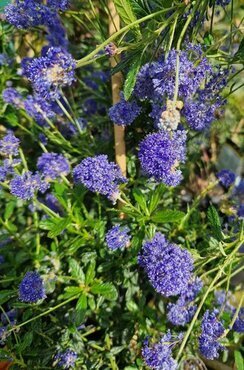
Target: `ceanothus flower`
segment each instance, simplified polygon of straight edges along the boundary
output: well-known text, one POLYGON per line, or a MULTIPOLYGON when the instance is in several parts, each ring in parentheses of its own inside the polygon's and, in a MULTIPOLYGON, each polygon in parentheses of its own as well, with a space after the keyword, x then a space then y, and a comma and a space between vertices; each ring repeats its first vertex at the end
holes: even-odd
POLYGON ((47 182, 42 180, 41 176, 37 173, 33 174, 32 172, 28 171, 21 175, 17 175, 11 180, 10 185, 10 192, 14 195, 21 199, 26 200, 28 200, 34 197, 35 193, 35 192, 39 191, 43 193, 48 189, 49 185, 47 182))
POLYGON ((67 9, 69 5, 69 0, 47 0, 47 4, 49 7, 54 9, 63 11, 67 9))
POLYGON ((5 181, 8 175, 13 174, 13 166, 14 164, 18 164, 20 162, 17 160, 13 160, 5 159, 0 167, 0 181, 5 181))
POLYGON ((215 119, 215 112, 217 108, 216 104, 212 102, 201 100, 192 100, 190 99, 185 102, 182 112, 188 124, 192 129, 197 131, 201 131, 208 128, 215 119))
POLYGON ((144 343, 142 350, 142 356, 146 364, 150 369, 155 370, 177 370, 178 366, 177 362, 173 359, 172 354, 172 350, 174 346, 177 342, 177 340, 172 338, 170 331, 163 335, 158 343, 152 344, 150 347, 148 338, 144 343))
POLYGON ((193 258, 189 252, 170 242, 166 239, 164 235, 158 232, 151 241, 146 241, 143 245, 142 251, 138 258, 138 262, 144 269, 148 277, 150 282, 157 292, 167 297, 170 296, 178 295, 184 292, 192 276, 193 264, 193 258))
POLYGON ((226 188, 229 188, 235 181, 235 175, 232 171, 225 169, 223 169, 217 173, 217 177, 219 180, 220 184, 226 188))
POLYGON ((217 316, 219 311, 215 309, 211 313, 208 309, 204 314, 201 325, 202 332, 199 338, 199 349, 202 355, 208 359, 212 360, 219 357, 219 351, 223 351, 224 347, 219 343, 219 337, 221 337, 224 332, 224 328, 223 324, 219 320, 217 316))
POLYGON ((195 277, 190 280, 185 288, 182 292, 176 303, 169 303, 167 307, 168 311, 167 315, 167 319, 174 325, 179 325, 183 326, 189 322, 190 322, 196 312, 197 306, 193 304, 193 302, 199 292, 202 288, 203 284, 201 278, 195 277))
POLYGON ((116 225, 117 226, 113 226, 106 234, 105 239, 106 237, 106 242, 109 248, 112 250, 120 249, 129 245, 130 241, 130 236, 128 235, 129 229, 128 227, 121 228, 120 226, 116 225))
POLYGON ((76 63, 70 54, 63 49, 59 47, 50 47, 44 56, 30 60, 26 60, 22 65, 23 69, 23 73, 32 84, 34 89, 37 94, 44 98, 53 100, 59 98, 60 94, 59 89, 64 86, 70 86, 75 79, 75 69, 76 63))
MULTIPOLYGON (((243 306, 240 310, 236 320, 235 321, 234 325, 233 326, 233 330, 239 333, 243 333, 244 331, 244 309, 243 306)), ((235 312, 236 311, 232 312, 235 313, 235 312)))
POLYGON ((37 123, 41 126, 43 126, 47 124, 46 120, 54 117, 55 115, 52 104, 51 104, 45 100, 40 96, 36 95, 33 96, 29 95, 24 102, 24 107, 26 111, 32 118, 36 120, 37 123))
POLYGON ((65 176, 70 172, 70 168, 68 160, 62 155, 61 154, 53 153, 43 153, 38 159, 37 164, 37 168, 43 175, 46 181, 50 179, 54 180, 62 175, 65 176))
POLYGON ((130 102, 125 100, 123 96, 121 96, 121 100, 110 108, 109 111, 109 116, 112 121, 116 124, 118 125, 122 125, 126 126, 131 124, 140 113, 141 112, 141 108, 139 107, 135 101, 130 102))
POLYGON ((8 104, 12 105, 18 109, 23 107, 23 99, 21 95, 15 88, 10 87, 3 90, 2 95, 4 102, 8 103, 8 104))
POLYGON ((0 140, 0 154, 6 156, 16 156, 18 155, 19 143, 20 143, 19 139, 15 137, 13 133, 10 131, 2 138, 4 139, 0 140))
POLYGON ((55 363, 58 367, 62 367, 64 369, 68 369, 73 368, 78 357, 77 353, 70 349, 68 349, 64 352, 60 352, 55 355, 54 359, 55 363))
POLYGON ((39 300, 46 298, 45 289, 43 280, 38 272, 34 271, 35 272, 27 272, 24 277, 19 286, 19 299, 24 302, 29 303, 35 303, 39 300))
POLYGON ((97 192, 105 196, 115 203, 119 195, 119 184, 127 182, 126 178, 122 174, 120 169, 118 165, 113 162, 109 162, 107 155, 98 155, 94 157, 88 157, 83 160, 80 164, 75 167, 73 172, 75 184, 81 183, 89 189, 90 191, 97 192))
POLYGON ((150 134, 140 143, 138 156, 143 170, 148 176, 153 177, 156 181, 164 183, 169 186, 175 186, 179 184, 182 178, 182 174, 178 167, 180 163, 185 161, 186 151, 186 131, 182 130, 173 131, 172 135, 167 131, 161 131, 156 133, 150 134))

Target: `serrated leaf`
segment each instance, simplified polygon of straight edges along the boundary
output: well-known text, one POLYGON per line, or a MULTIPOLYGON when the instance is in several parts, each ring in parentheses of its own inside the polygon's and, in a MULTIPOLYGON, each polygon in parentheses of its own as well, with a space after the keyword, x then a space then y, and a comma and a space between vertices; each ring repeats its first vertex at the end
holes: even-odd
MULTIPOLYGON (((128 25, 136 21, 137 19, 134 13, 131 5, 129 0, 114 0, 115 5, 119 15, 125 24, 128 25)), ((132 28, 132 32, 133 30, 137 36, 141 36, 140 29, 138 25, 137 25, 132 28)))
POLYGON ((129 71, 127 74, 126 79, 124 83, 124 87, 123 89, 125 100, 128 100, 130 97, 132 93, 136 82, 137 76, 138 73, 141 65, 141 56, 137 57, 131 66, 129 71))
POLYGON ((72 278, 73 276, 76 280, 77 278, 77 282, 82 283, 86 282, 85 281, 85 275, 82 268, 78 262, 74 259, 70 259, 69 262, 69 271, 71 272, 72 278))
POLYGON ((26 333, 25 334, 20 343, 16 346, 18 351, 21 352, 31 345, 31 344, 33 340, 33 333, 34 332, 30 331, 26 333))
POLYGON ((92 286, 90 292, 91 290, 91 293, 100 295, 107 299, 112 301, 117 299, 118 295, 117 291, 115 287, 112 283, 97 283, 92 286))
POLYGON ((86 294, 83 293, 79 298, 76 305, 76 309, 79 310, 86 310, 87 308, 87 298, 86 294))
POLYGON ((242 355, 239 351, 234 351, 235 364, 237 369, 238 370, 244 370, 244 361, 242 355))
POLYGON ((166 188, 167 187, 163 184, 159 184, 156 189, 152 191, 151 192, 149 198, 149 206, 148 206, 150 214, 154 212, 156 209, 159 203, 163 193, 166 188))
POLYGON ((209 223, 210 223, 213 234, 214 237, 219 241, 221 241, 223 238, 221 227, 221 222, 217 211, 215 207, 211 205, 208 209, 207 211, 207 215, 209 223))
POLYGON ((147 215, 148 213, 147 204, 145 196, 139 189, 134 189, 133 191, 133 195, 135 200, 141 208, 147 215))
POLYGON ((16 201, 14 200, 9 202, 8 202, 6 206, 6 208, 4 214, 4 219, 7 220, 12 216, 14 209, 16 205, 16 201))
POLYGON ((156 223, 177 223, 181 221, 185 214, 183 212, 176 210, 162 210, 158 212, 151 216, 151 220, 156 223))
POLYGON ((96 271, 95 273, 96 261, 94 260, 92 261, 91 261, 87 270, 85 279, 86 285, 90 285, 90 283, 92 283, 95 277, 96 271))
POLYGON ((48 237, 53 238, 61 234, 66 227, 71 223, 71 221, 70 217, 68 217, 64 218, 52 219, 53 223, 53 225, 50 230, 48 234, 48 237))

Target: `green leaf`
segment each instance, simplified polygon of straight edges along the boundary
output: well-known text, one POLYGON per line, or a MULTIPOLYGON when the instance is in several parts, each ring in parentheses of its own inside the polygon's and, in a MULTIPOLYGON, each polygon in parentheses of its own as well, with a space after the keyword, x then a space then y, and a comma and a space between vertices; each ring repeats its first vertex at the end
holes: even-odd
POLYGON ((133 91, 136 81, 137 75, 139 71, 141 64, 141 56, 140 56, 138 57, 137 57, 131 66, 129 71, 127 74, 126 79, 124 83, 124 87, 123 92, 124 90, 124 96, 127 101, 130 97, 133 91))
MULTIPOLYGON (((131 5, 129 0, 114 0, 115 5, 119 15, 125 24, 126 25, 128 25, 136 21, 137 19, 134 13, 131 5)), ((140 37, 141 36, 140 29, 138 25, 135 25, 132 30, 134 31, 136 35, 140 37)))
POLYGON ((91 293, 101 295, 105 298, 112 301, 117 299, 118 295, 117 291, 115 287, 112 283, 95 283, 91 288, 91 293))
POLYGON ((6 208, 4 214, 4 219, 7 220, 12 216, 14 209, 16 205, 16 201, 15 200, 11 200, 11 201, 7 203, 6 208))
POLYGON ((79 310, 86 310, 87 308, 87 297, 85 293, 83 293, 79 298, 76 305, 76 309, 79 310))
POLYGON ((215 207, 211 205, 208 209, 207 214, 208 219, 212 229, 213 235, 218 241, 221 241, 223 238, 221 227, 221 222, 217 211, 215 207))
POLYGON ((90 285, 90 283, 92 283, 94 279, 96 274, 95 269, 96 265, 96 261, 94 260, 92 260, 89 265, 89 266, 87 270, 85 279, 86 285, 90 285))
POLYGON ((75 286, 71 286, 69 287, 65 287, 65 293, 63 294, 63 298, 66 299, 70 298, 71 297, 79 294, 82 293, 82 288, 80 287, 75 286))
POLYGON ((73 276, 76 280, 77 278, 77 282, 82 283, 86 282, 85 281, 85 275, 82 268, 78 262, 74 259, 70 259, 69 262, 69 271, 71 272, 72 278, 73 276))
MULTIPOLYGON (((17 126, 18 122, 18 118, 16 114, 14 113, 8 113, 6 116, 7 121, 13 126, 17 126)), ((0 4, 0 8, 1 10, 1 6, 0 4)))
POLYGON ((141 208, 144 213, 149 214, 147 206, 147 204, 145 196, 139 189, 134 189, 133 191, 133 195, 135 200, 141 208))
POLYGON ((53 225, 50 230, 48 234, 48 237, 53 238, 61 234, 64 229, 71 223, 71 221, 70 217, 65 217, 67 218, 62 218, 52 219, 53 225))
POLYGON ((156 223, 178 223, 184 217, 184 213, 180 211, 176 210, 162 210, 151 216, 152 221, 156 223))
POLYGON ((6 302, 13 296, 14 292, 11 290, 1 290, 0 295, 0 305, 1 305, 6 302))
POLYGON ((30 331, 26 333, 25 333, 24 337, 21 339, 21 343, 20 341, 17 346, 16 345, 18 351, 21 352, 27 348, 28 346, 29 348, 33 340, 33 333, 34 332, 30 331))
POLYGON ((150 214, 154 212, 152 211, 155 211, 166 188, 167 187, 163 184, 159 184, 156 189, 151 191, 149 198, 149 210, 150 214))
POLYGON ((244 370, 244 361, 242 355, 239 351, 234 351, 235 364, 237 368, 237 370, 244 370))

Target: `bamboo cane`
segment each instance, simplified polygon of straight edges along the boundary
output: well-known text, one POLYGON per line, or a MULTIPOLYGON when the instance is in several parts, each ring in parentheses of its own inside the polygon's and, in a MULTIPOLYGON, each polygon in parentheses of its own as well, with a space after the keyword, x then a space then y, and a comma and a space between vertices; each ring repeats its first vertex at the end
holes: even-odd
MULTIPOLYGON (((124 126, 119 126, 114 123, 114 129, 115 151, 115 156, 116 162, 119 166, 123 175, 126 176, 126 149, 124 135, 125 137, 125 130, 124 126)), ((109 16, 109 34, 110 36, 114 33, 120 29, 120 19, 115 7, 113 0, 108 0, 109 16)), ((113 104, 117 103, 120 99, 120 93, 122 86, 122 74, 119 72, 112 76, 111 85, 112 83, 112 96, 113 104)), ((118 56, 110 58, 111 67, 115 67, 118 62, 118 56)))

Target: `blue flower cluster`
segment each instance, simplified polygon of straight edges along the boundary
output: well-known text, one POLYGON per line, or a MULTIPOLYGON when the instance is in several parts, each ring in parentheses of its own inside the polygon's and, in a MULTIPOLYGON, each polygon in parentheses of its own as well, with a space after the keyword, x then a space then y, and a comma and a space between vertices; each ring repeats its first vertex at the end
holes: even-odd
POLYGON ((204 314, 201 325, 202 332, 199 338, 199 349, 202 355, 208 359, 212 360, 219 357, 219 351, 224 350, 224 347, 219 343, 219 339, 224 332, 224 326, 219 320, 217 316, 219 311, 215 309, 211 313, 208 309, 204 314))
POLYGON ((123 96, 121 96, 121 100, 112 107, 110 108, 109 113, 110 118, 114 123, 118 125, 122 125, 126 126, 131 124, 140 113, 141 111, 141 107, 139 107, 135 101, 130 102, 125 100, 123 96))
POLYGON ((75 79, 75 68, 76 64, 74 60, 70 54, 66 51, 59 47, 50 47, 47 51, 44 56, 39 57, 32 60, 25 61, 23 68, 23 75, 27 77, 32 84, 35 93, 43 98, 53 100, 59 98, 60 94, 60 88, 63 86, 70 86, 75 79))
POLYGON ((195 277, 189 281, 185 289, 181 292, 180 296, 176 302, 177 303, 169 303, 167 307, 168 311, 167 316, 168 320, 174 325, 179 325, 183 326, 189 322, 193 317, 196 311, 197 307, 193 302, 199 292, 202 288, 203 284, 200 278, 195 277))
POLYGON ((43 193, 48 189, 49 185, 46 181, 43 180, 41 176, 37 173, 33 174, 32 172, 28 171, 21 175, 15 175, 15 176, 10 182, 10 191, 11 193, 19 198, 24 200, 28 200, 34 197, 35 193, 35 192, 39 191, 43 193))
POLYGON ((62 367, 64 369, 69 369, 74 367, 78 357, 77 353, 70 349, 68 349, 64 352, 60 352, 55 355, 54 359, 55 363, 58 367, 62 367))
MULTIPOLYGON (((233 330, 239 333, 244 333, 244 307, 242 307, 239 312, 237 319, 236 319, 234 324, 233 326, 233 330)), ((233 315, 235 312, 234 310, 233 315)))
POLYGON ((129 245, 130 241, 130 236, 128 235, 129 229, 128 227, 121 228, 120 226, 116 225, 117 226, 113 226, 106 234, 105 239, 106 237, 106 242, 109 248, 112 250, 120 249, 125 247, 129 245))
POLYGON ((29 303, 35 303, 40 300, 46 298, 46 296, 44 284, 43 280, 38 272, 34 271, 35 272, 27 272, 24 277, 19 286, 19 299, 24 302, 29 303))
POLYGON ((68 160, 62 155, 61 154, 53 153, 43 153, 38 159, 37 163, 37 167, 38 169, 43 175, 46 181, 50 179, 54 180, 62 176, 66 176, 70 172, 70 168, 68 160))
POLYGON ((22 108, 23 106, 23 99, 21 95, 15 88, 10 87, 3 90, 2 95, 4 102, 5 102, 12 105, 17 108, 22 108))
POLYGON ((19 139, 15 137, 13 133, 10 131, 2 138, 4 139, 0 140, 0 154, 4 156, 16 156, 18 155, 19 145, 19 139))
POLYGON ((75 183, 77 184, 81 183, 89 189, 90 191, 97 192, 107 197, 115 203, 119 195, 119 189, 118 184, 127 182, 126 178, 122 174, 119 166, 112 162, 109 162, 107 155, 97 155, 99 156, 85 158, 81 163, 74 168, 73 173, 75 183))
POLYGON ((221 185, 226 188, 229 188, 235 181, 236 176, 235 175, 232 171, 225 169, 223 169, 217 173, 217 178, 218 178, 221 185))
POLYGON ((164 235, 158 232, 155 235, 153 239, 144 243, 142 251, 138 258, 138 262, 145 270, 152 285, 157 292, 167 297, 181 294, 181 293, 186 291, 188 283, 192 276, 193 264, 193 259, 188 251, 182 249, 178 246, 169 242, 164 235))
POLYGON ((157 133, 150 134, 140 143, 139 152, 139 157, 143 171, 158 182, 162 182, 169 186, 176 186, 182 180, 182 174, 178 167, 180 162, 184 162, 186 154, 186 131, 182 130, 177 130, 172 133, 172 135, 167 131, 161 131, 157 133))
POLYGON ((142 355, 147 366, 154 370, 176 370, 178 367, 177 363, 172 357, 172 350, 174 346, 179 340, 172 338, 171 332, 169 331, 164 335, 163 335, 159 342, 154 344, 150 346, 148 340, 145 341, 142 350, 142 355))

